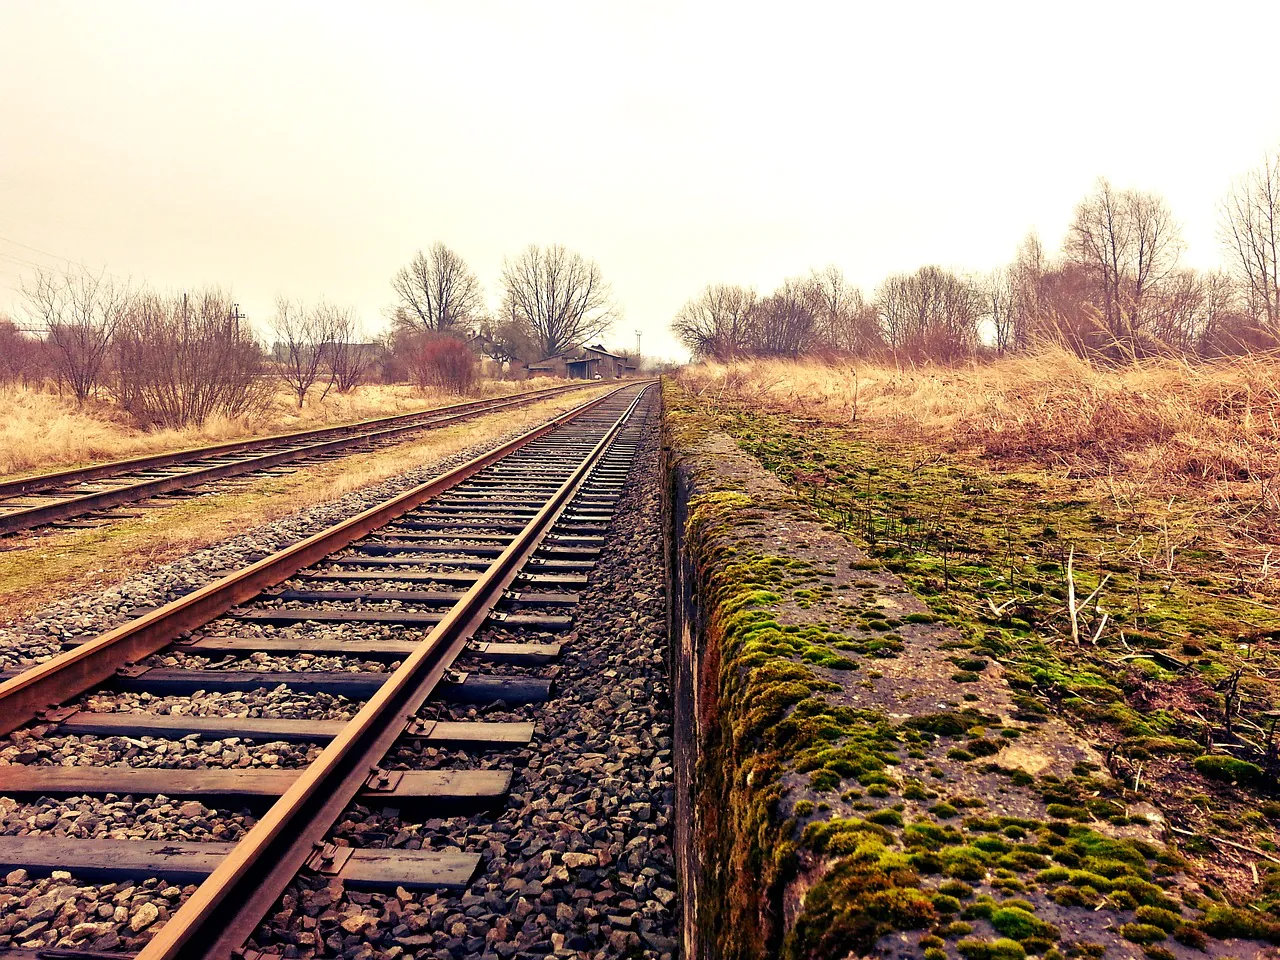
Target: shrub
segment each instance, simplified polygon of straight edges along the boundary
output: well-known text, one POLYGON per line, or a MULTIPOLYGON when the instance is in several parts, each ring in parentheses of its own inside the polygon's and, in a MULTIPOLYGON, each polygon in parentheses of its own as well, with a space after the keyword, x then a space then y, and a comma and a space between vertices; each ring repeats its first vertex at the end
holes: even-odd
POLYGON ((212 288, 187 297, 164 297, 148 293, 135 298, 127 307, 115 332, 112 348, 115 393, 121 405, 141 424, 176 428, 202 425, 213 416, 237 417, 262 411, 275 393, 265 375, 266 367, 262 348, 227 296, 212 288))
POLYGON ((478 372, 478 360, 470 348, 461 340, 450 335, 419 333, 408 339, 404 348, 408 353, 408 365, 411 377, 420 388, 434 387, 458 394, 468 394, 474 387, 478 372))

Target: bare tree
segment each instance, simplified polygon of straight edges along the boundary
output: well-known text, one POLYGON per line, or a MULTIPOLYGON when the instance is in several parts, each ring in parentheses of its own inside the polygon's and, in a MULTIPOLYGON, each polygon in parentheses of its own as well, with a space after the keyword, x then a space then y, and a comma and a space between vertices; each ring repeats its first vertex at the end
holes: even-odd
POLYGON ((483 290, 475 274, 461 257, 442 243, 437 241, 426 254, 419 250, 410 264, 400 269, 392 279, 392 286, 399 299, 393 317, 397 324, 414 326, 427 331, 445 332, 467 327, 483 309, 483 290))
POLYGON ((814 270, 808 281, 808 293, 817 322, 817 339, 824 345, 832 349, 864 356, 883 346, 874 306, 867 303, 860 289, 849 282, 836 266, 829 266, 821 271, 814 270))
POLYGON ((985 310, 987 318, 990 323, 998 352, 1005 353, 1013 349, 1016 329, 1017 291, 1011 270, 998 268, 984 278, 981 289, 985 302, 985 310))
POLYGON ((323 305, 326 316, 323 322, 328 338, 327 362, 331 379, 340 393, 348 393, 365 382, 372 368, 376 355, 364 341, 363 328, 353 309, 323 305))
POLYGON ((1280 343, 1280 330, 1266 322, 1266 316, 1257 312, 1252 290, 1230 273, 1223 271, 1214 271, 1202 275, 1201 281, 1203 294, 1203 323, 1196 349, 1199 355, 1208 357, 1240 354, 1263 350, 1274 350, 1280 343))
POLYGON ((672 329, 678 339, 688 348, 695 359, 714 358, 726 361, 749 351, 752 317, 758 303, 757 293, 752 289, 724 284, 707 286, 703 292, 683 305, 672 322, 672 329))
POLYGON ((1202 341, 1209 326, 1207 293, 1204 280, 1194 269, 1180 269, 1170 276, 1157 296, 1152 297, 1149 305, 1150 329, 1155 349, 1164 348, 1171 352, 1187 354, 1193 353, 1202 341))
POLYGON ((271 323, 276 340, 273 346, 273 357, 278 362, 279 376, 295 396, 300 410, 303 406, 306 394, 319 378, 332 341, 329 313, 324 307, 305 308, 302 304, 280 297, 276 303, 276 313, 271 323))
POLYGON ((504 261, 503 273, 504 295, 503 311, 510 319, 527 328, 545 357, 555 355, 573 346, 600 336, 610 328, 616 314, 610 290, 597 263, 559 245, 543 247, 533 244, 513 260, 504 261))
POLYGON ((31 335, 20 328, 7 316, 0 314, 0 384, 19 382, 28 385, 40 383, 53 372, 49 346, 45 340, 31 335))
POLYGON ((28 314, 33 323, 44 327, 55 356, 59 382, 69 387, 80 404, 95 393, 103 379, 114 334, 128 308, 132 295, 127 286, 107 280, 105 273, 95 274, 85 268, 64 273, 38 270, 32 280, 23 284, 28 314))
POLYGON ((813 349, 818 343, 819 307, 811 296, 811 287, 804 278, 789 278, 771 294, 759 302, 751 317, 750 330, 750 343, 754 352, 766 355, 798 356, 813 349))
POLYGON ((1019 246, 1013 264, 1009 267, 1008 276, 1012 294, 1011 314, 1010 349, 1025 350, 1032 345, 1045 321, 1048 310, 1048 286, 1046 278, 1050 267, 1038 236, 1032 231, 1019 246))
POLYGON ((1094 193, 1078 205, 1068 234, 1066 250, 1069 257, 1092 273, 1098 283, 1103 323, 1115 346, 1132 351, 1146 319, 1143 308, 1149 295, 1176 267, 1182 246, 1177 226, 1165 201, 1156 195, 1129 190, 1118 192, 1102 177, 1094 193))
POLYGON ((886 338, 895 355, 916 360, 956 361, 972 354, 977 348, 979 340, 979 321, 982 315, 983 299, 978 286, 969 280, 936 266, 925 266, 912 274, 889 277, 877 292, 877 307, 886 338))
POLYGON ((116 333, 113 352, 117 400, 142 423, 170 427, 202 425, 213 415, 233 417, 255 412, 265 407, 274 391, 264 374, 263 350, 227 295, 216 289, 206 289, 193 295, 163 296, 145 292, 134 298, 116 333))
POLYGON ((1246 286, 1255 315, 1275 334, 1280 334, 1280 150, 1265 158, 1261 167, 1248 173, 1235 184, 1223 204, 1221 234, 1231 257, 1234 270, 1246 286))
POLYGON ((509 317, 494 324, 490 327, 491 342, 488 354, 498 363, 532 362, 542 358, 540 343, 528 325, 513 317, 509 317))

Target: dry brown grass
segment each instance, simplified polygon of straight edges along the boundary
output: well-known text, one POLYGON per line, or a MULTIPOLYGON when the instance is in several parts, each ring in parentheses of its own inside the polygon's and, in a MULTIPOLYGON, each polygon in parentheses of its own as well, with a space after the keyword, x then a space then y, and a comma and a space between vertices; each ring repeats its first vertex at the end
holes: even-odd
POLYGON ((858 422, 891 435, 931 440, 1001 458, 1067 465, 1076 471, 1114 473, 1169 482, 1258 484, 1267 498, 1280 495, 1280 357, 1256 356, 1213 362, 1150 361, 1119 367, 1097 366, 1059 349, 1037 354, 952 368, 902 368, 870 363, 851 364, 757 360, 730 365, 706 364, 689 368, 683 376, 691 388, 707 397, 720 395, 831 422, 858 422))
MULTIPOLYGON (((82 408, 53 390, 11 385, 0 388, 0 476, 10 476, 167 451, 240 438, 309 429, 423 409, 471 399, 437 391, 423 391, 408 385, 365 385, 347 394, 330 393, 320 402, 318 389, 300 411, 290 395, 281 390, 265 413, 254 418, 214 419, 200 429, 170 430, 146 430, 138 428, 119 409, 108 403, 91 403, 82 408)), ((479 396, 494 396, 557 385, 559 381, 540 379, 521 383, 505 381, 484 381, 479 396)))
POLYGON ((577 405, 613 385, 602 385, 599 389, 574 392, 514 410, 491 414, 424 434, 417 441, 308 466, 286 475, 255 478, 231 490, 182 501, 173 505, 147 509, 138 517, 94 529, 31 533, 5 540, 6 551, 0 552, 0 621, 17 619, 60 598, 114 584, 126 576, 172 560, 316 504, 333 500, 348 492, 454 455, 469 447, 533 426, 577 405))
POLYGON ((798 421, 849 425, 852 435, 867 437, 880 452, 901 449, 913 468, 934 461, 1019 477, 1057 495, 1103 505, 1141 531, 1129 548, 1132 558, 1172 570, 1189 547, 1209 544, 1233 566, 1238 588, 1273 595, 1280 566, 1280 357, 1259 355, 1215 362, 1146 361, 1120 367, 1097 366, 1064 351, 1050 350, 1033 355, 951 368, 896 368, 885 364, 764 361, 689 366, 681 375, 685 386, 709 402, 782 414, 798 421))

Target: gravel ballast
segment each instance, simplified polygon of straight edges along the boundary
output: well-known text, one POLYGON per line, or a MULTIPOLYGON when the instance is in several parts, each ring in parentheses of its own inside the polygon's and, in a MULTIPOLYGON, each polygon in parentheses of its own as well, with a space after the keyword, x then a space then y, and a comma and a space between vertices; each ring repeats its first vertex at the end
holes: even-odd
POLYGON ((555 679, 556 694, 547 704, 434 707, 440 719, 501 721, 532 720, 537 724, 533 743, 518 751, 468 751, 404 745, 388 757, 388 768, 513 768, 514 780, 505 810, 496 818, 447 818, 413 821, 354 806, 332 835, 355 845, 473 851, 482 855, 482 870, 464 896, 401 891, 393 895, 343 890, 320 881, 293 887, 260 933, 259 946, 299 955, 339 955, 355 960, 431 957, 537 958, 559 956, 664 958, 674 955, 679 922, 671 844, 673 781, 669 700, 665 664, 665 611, 656 460, 655 410, 602 554, 574 612, 574 629, 554 637, 565 646, 559 661, 539 670, 496 668, 460 660, 457 666, 493 674, 533 673, 555 679))

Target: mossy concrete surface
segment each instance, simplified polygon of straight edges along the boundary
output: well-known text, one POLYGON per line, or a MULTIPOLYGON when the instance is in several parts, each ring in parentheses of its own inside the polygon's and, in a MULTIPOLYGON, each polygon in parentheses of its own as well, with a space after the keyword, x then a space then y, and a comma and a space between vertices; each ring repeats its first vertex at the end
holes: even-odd
POLYGON ((663 390, 673 680, 677 704, 678 847, 684 884, 686 956, 714 958, 893 956, 929 958, 1132 957, 1255 956, 1272 949, 1280 928, 1262 914, 1229 905, 1162 842, 1164 824, 1156 808, 1127 796, 1090 745, 1038 700, 1010 687, 998 659, 975 650, 954 625, 942 622, 901 580, 828 525, 668 381, 663 390))

